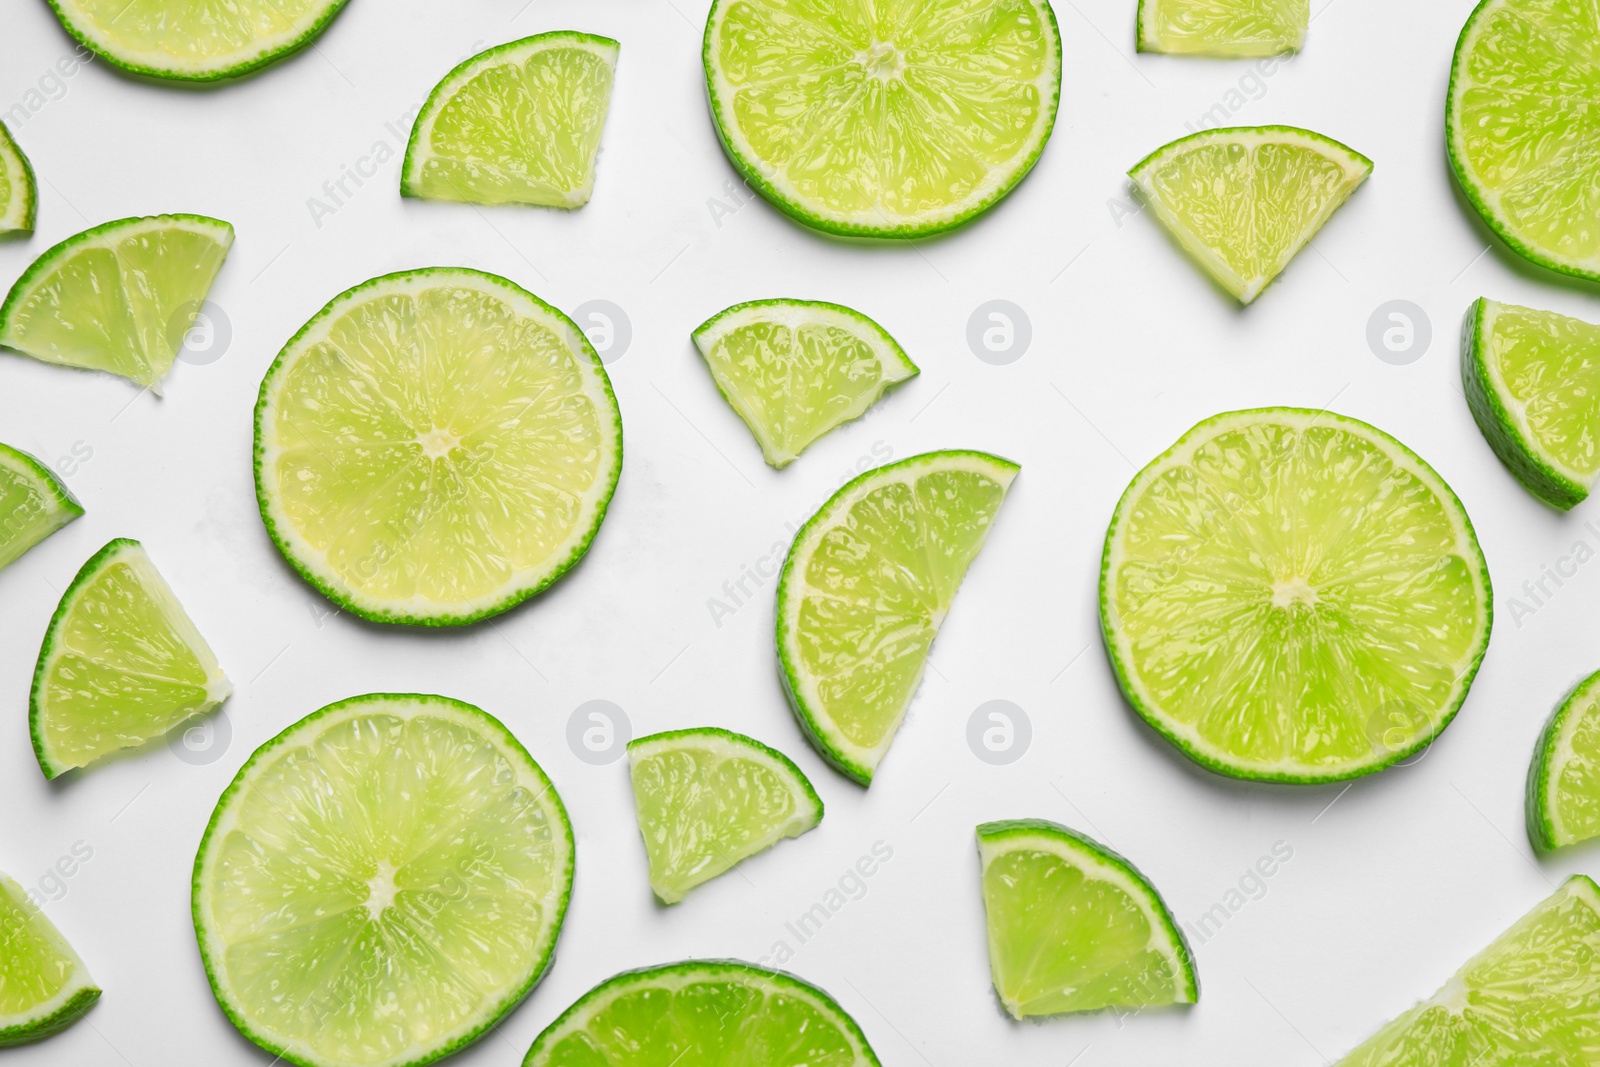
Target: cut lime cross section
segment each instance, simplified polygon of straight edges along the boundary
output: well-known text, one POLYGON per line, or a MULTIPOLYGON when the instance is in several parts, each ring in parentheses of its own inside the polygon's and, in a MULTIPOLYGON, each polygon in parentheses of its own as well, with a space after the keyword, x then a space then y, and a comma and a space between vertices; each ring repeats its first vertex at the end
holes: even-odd
POLYGON ((36 181, 30 162, 17 144, 4 124, 0 122, 0 235, 16 233, 27 234, 33 231, 36 219, 37 203, 36 181))
POLYGON ((1075 831, 1043 819, 984 823, 977 828, 993 983, 1005 1008, 1014 1018, 1114 1008, 1139 1008, 1196 1002, 1199 990, 1190 950, 1168 908, 1150 883, 1126 860, 1075 831))
POLYGON ((193 872, 193 918, 205 969, 221 1007, 245 1036, 288 1062, 311 1067, 420 1067, 471 1043, 523 999, 549 966, 573 884, 574 843, 568 817, 551 783, 520 743, 493 716, 449 697, 376 693, 331 704, 294 724, 257 750, 220 799, 200 845, 193 872))
POLYGON ((642 969, 617 975, 589 991, 538 1036, 523 1062, 523 1067, 753 1067, 878 1067, 879 1061, 858 1025, 828 994, 796 977, 734 961, 693 961, 642 969))
POLYGON ((1230 57, 1267 56, 1299 51, 1304 45, 1310 19, 1309 0, 1140 0, 1137 17, 1138 51, 1230 57))
POLYGON ((1296 782, 1332 781, 1371 773, 1419 751, 1437 737, 1461 706, 1485 651, 1492 621, 1489 575, 1469 519, 1456 496, 1430 466, 1397 441, 1363 422, 1323 411, 1274 408, 1221 414, 1200 423, 1136 476, 1119 503, 1106 536, 1100 590, 1103 632, 1118 679, 1134 710, 1194 760, 1228 776, 1296 782))
POLYGON ((1600 470, 1600 327, 1555 313, 1499 303, 1483 298, 1474 303, 1467 314, 1462 349, 1462 380, 1467 401, 1481 431, 1497 455, 1529 491, 1553 506, 1568 510, 1586 498, 1600 470))
POLYGON ((120 749, 141 745, 188 719, 211 711, 233 691, 210 649, 137 540, 114 539, 86 563, 66 591, 46 633, 35 672, 30 707, 30 726, 36 755, 47 779, 96 761, 120 749))
POLYGON ((1371 173, 1371 161, 1340 143, 1307 130, 1281 125, 1204 131, 1170 143, 1137 164, 1129 174, 1162 223, 1213 279, 1244 304, 1252 302, 1371 173))
POLYGON ((577 32, 552 32, 501 45, 470 58, 452 70, 431 93, 412 130, 401 175, 401 195, 485 204, 519 203, 574 209, 590 200, 596 159, 608 108, 619 47, 615 40, 577 32))
POLYGON ((165 215, 108 222, 70 238, 42 254, 14 285, 0 310, 0 344, 46 362, 111 372, 158 392, 233 242, 233 228, 226 222, 194 215, 165 215))
POLYGON ((0 443, 0 570, 7 566, 37 544, 84 513, 80 504, 43 464, 31 455, 0 443))
POLYGON ((823 302, 775 299, 736 304, 696 328, 692 339, 706 361, 720 392, 752 431, 768 464, 779 469, 791 462, 813 442, 843 422, 859 417, 890 387, 920 372, 892 337, 871 319, 849 308, 823 302))
POLYGON ((955 227, 996 204, 1021 180, 1041 154, 1055 119, 1060 88, 1061 46, 1055 18, 1047 0, 929 0, 916 4, 885 5, 859 0, 785 2, 781 0, 717 0, 710 9, 704 41, 704 62, 712 114, 724 147, 745 178, 770 201, 807 225, 838 233, 897 238, 920 236, 955 227))
POLYGON ((1600 672, 1590 675, 1571 691, 1556 710, 1539 739, 1528 778, 1527 820, 1531 842, 1544 852, 1600 837, 1600 672))
POLYGON ((1342 1060, 1336 1067, 1522 1067, 1593 1064, 1600 1045, 1600 893, 1591 879, 1578 874, 1464 966, 1437 994, 1392 1022, 1342 1060))
POLYGON ((802 772, 786 756, 744 735, 714 728, 699 728, 657 734, 629 742, 628 749, 637 817, 649 858, 651 888, 667 904, 680 902, 688 891, 785 839, 796 837, 817 826, 823 815, 823 804, 802 772))
POLYGON ((798 532, 781 573, 777 599, 777 641, 781 677, 803 728, 820 753, 847 776, 868 785, 918 687, 931 646, 966 571, 980 550, 1019 466, 989 454, 970 450, 926 453, 867 472, 840 489, 798 532))
POLYGON ((289 341, 265 375, 256 411, 256 483, 262 516, 273 540, 300 574, 346 610, 373 621, 435 625, 465 624, 498 614, 542 590, 581 559, 598 530, 618 479, 622 456, 621 418, 608 379, 592 347, 568 317, 504 278, 462 268, 432 268, 379 277, 337 296, 289 341))
POLYGON ((80 958, 18 883, 0 873, 0 1047, 16 1046, 48 1037, 73 1025, 101 995, 80 958))

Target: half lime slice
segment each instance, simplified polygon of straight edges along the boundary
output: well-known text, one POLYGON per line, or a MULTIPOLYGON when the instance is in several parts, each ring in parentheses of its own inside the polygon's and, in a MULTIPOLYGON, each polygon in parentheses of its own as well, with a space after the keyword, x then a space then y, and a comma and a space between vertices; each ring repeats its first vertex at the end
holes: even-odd
POLYGON ((939 0, 886 7, 863 0, 797 4, 768 0, 716 0, 709 12, 704 41, 704 64, 713 119, 727 153, 747 181, 775 205, 807 225, 835 233, 891 238, 915 238, 959 226, 1003 199, 1037 161, 1054 124, 1060 92, 1061 44, 1055 17, 1046 0, 939 0))
POLYGON ((193 916, 203 962, 219 1004, 245 1037, 289 1062, 309 1067, 419 1067, 469 1045, 524 998, 550 965, 573 880, 574 842, 566 812, 549 779, 502 723, 472 705, 436 695, 374 694, 339 701, 305 717, 256 750, 221 797, 200 844, 193 871, 193 916))
POLYGON ((0 1048, 41 1040, 72 1026, 95 1002, 101 994, 79 956, 18 883, 0 873, 0 1048))
POLYGON ((1482 297, 1469 308, 1464 329, 1461 372, 1465 396, 1481 432, 1504 464, 1531 493, 1564 511, 1584 500, 1600 471, 1600 327, 1561 314, 1498 303, 1482 297))
POLYGON ((117 538, 84 564, 64 595, 46 632, 35 671, 30 704, 30 728, 37 759, 47 779, 92 763, 120 749, 142 745, 183 722, 217 708, 233 691, 210 649, 138 541, 117 538))
POLYGON ((575 32, 550 32, 491 48, 459 64, 434 88, 413 126, 401 174, 401 195, 484 204, 520 203, 574 209, 588 202, 593 188, 595 162, 608 109, 619 45, 609 38, 575 32))
POLYGON ((1392 437, 1360 421, 1323 411, 1273 408, 1220 414, 1195 426, 1135 477, 1116 508, 1105 543, 1099 592, 1103 633, 1119 683, 1136 711, 1192 759, 1231 777, 1306 783, 1348 779, 1373 772, 1418 752, 1438 736, 1462 704, 1488 643, 1493 613, 1489 574, 1470 521, 1456 496, 1431 467, 1392 437))
POLYGON ((973 451, 943 451, 920 455, 864 473, 840 489, 799 531, 783 566, 777 596, 777 643, 781 677, 801 725, 818 751, 845 775, 869 785, 917 689, 931 646, 968 568, 980 550, 1019 466, 990 454, 973 451))
POLYGON ((0 443, 0 569, 6 567, 34 546, 84 513, 83 508, 47 467, 35 457, 0 443))
POLYGON ((1116 1008, 1138 1008, 1194 1003, 1199 996, 1192 954, 1172 915, 1155 889, 1128 861, 1076 831, 1049 821, 1031 819, 985 823, 977 828, 993 984, 1005 1008, 1015 1018, 1116 1008))
POLYGON ((0 236, 11 234, 29 234, 34 230, 37 208, 37 192, 35 176, 30 163, 4 124, 0 122, 0 236))
POLYGON ((14 284, 0 310, 0 344, 45 362, 111 372, 160 393, 160 381, 170 368, 209 291, 234 239, 229 223, 196 215, 164 215, 107 222, 68 239, 43 253, 14 284))
POLYGON ((1600 837, 1600 671, 1581 681, 1559 705, 1540 737, 1529 772, 1527 799, 1527 818, 1530 840, 1540 851, 1549 851, 1600 837))
POLYGON ((892 386, 920 373, 896 341, 872 319, 852 309, 826 302, 774 299, 738 304, 719 313, 694 330, 693 340, 708 365, 718 389, 754 435, 769 466, 782 469, 819 438, 846 421, 859 417, 892 386))
POLYGON ((1238 57, 1268 56, 1296 52, 1303 48, 1310 21, 1310 0, 1140 0, 1137 15, 1137 49, 1142 52, 1238 57))
POLYGON ((625 972, 603 982, 584 995, 537 1037, 523 1062, 523 1067, 656 1067, 678 1064, 699 1067, 878 1067, 879 1061, 858 1025, 827 993, 794 976, 734 961, 692 961, 625 972))
POLYGON ((1165 227, 1214 280, 1243 303, 1250 304, 1312 238, 1372 171, 1372 162, 1341 143, 1308 130, 1283 125, 1209 130, 1184 137, 1157 150, 1130 170, 1128 174, 1165 227))
POLYGON ((431 268, 378 277, 337 296, 289 341, 265 375, 255 413, 255 478, 262 517, 274 542, 303 577, 343 608, 370 621, 457 626, 500 613, 547 587, 583 557, 601 524, 619 475, 622 457, 621 419, 608 378, 587 339, 566 316, 503 277, 463 268, 431 268))
POLYGON ((637 817, 649 857, 651 889, 663 903, 679 903, 687 892, 786 838, 796 837, 817 826, 823 815, 823 804, 808 780, 789 758, 747 736, 716 728, 698 728, 656 734, 629 742, 628 749, 637 817))

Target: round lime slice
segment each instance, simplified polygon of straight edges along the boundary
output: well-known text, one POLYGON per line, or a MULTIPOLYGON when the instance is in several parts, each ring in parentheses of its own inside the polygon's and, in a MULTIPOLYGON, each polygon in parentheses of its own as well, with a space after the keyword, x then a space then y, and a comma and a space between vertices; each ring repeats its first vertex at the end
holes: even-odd
POLYGON ((30 234, 34 229, 37 207, 37 193, 35 176, 30 163, 4 124, 0 122, 0 236, 11 234, 30 234))
POLYGON ((1591 0, 1483 0, 1471 14, 1459 37, 1453 61, 1445 115, 1448 156, 1462 188, 1488 226, 1519 254, 1551 270, 1600 280, 1600 228, 1593 222, 1600 209, 1600 152, 1596 148, 1595 120, 1589 104, 1600 91, 1600 53, 1594 46, 1600 23, 1591 0))
POLYGON ((523 1067, 664 1067, 675 1064, 716 1067, 878 1067, 879 1062, 858 1025, 828 994, 796 977, 734 961, 692 961, 625 972, 603 982, 584 995, 537 1037, 523 1062, 523 1067))
POLYGON ((0 873, 0 1048, 41 1040, 72 1026, 97 1000, 101 993, 81 960, 62 935, 15 881, 0 873))
POLYGON ((576 209, 588 201, 593 187, 595 163, 609 104, 619 44, 608 38, 577 32, 551 32, 500 45, 460 63, 434 88, 414 124, 401 173, 401 195, 484 204, 519 203, 576 209))
POLYGON ((943 451, 919 455, 865 473, 840 489, 799 531, 782 568, 777 595, 777 642, 781 678, 801 725, 818 751, 843 774, 869 785, 917 689, 931 646, 968 568, 980 550, 1019 466, 996 456, 974 451, 943 451))
POLYGON ((1103 633, 1120 685, 1138 714, 1198 763, 1227 776, 1291 782, 1324 782, 1366 775, 1414 754, 1438 736, 1462 704, 1488 643, 1492 618, 1490 576, 1467 514, 1452 491, 1426 463, 1390 436, 1360 421, 1323 411, 1273 408, 1221 414, 1198 424, 1136 476, 1117 505, 1105 542, 1099 593, 1103 633))
POLYGON ((34 546, 84 513, 77 500, 42 462, 22 451, 0 444, 0 569, 6 567, 34 546))
POLYGON ((1060 93, 1061 47, 1055 16, 1046 0, 939 0, 896 6, 875 5, 865 0, 799 4, 765 0, 716 0, 709 13, 704 42, 704 63, 712 115, 724 147, 745 179, 775 205, 807 225, 835 233, 890 238, 919 237, 959 226, 1002 200, 1035 164, 1053 127, 1060 93))
POLYGON ((1006 1010, 1015 1018, 1116 1008, 1137 1008, 1194 1003, 1199 995, 1192 954, 1169 909, 1145 877, 1122 857, 1069 828, 1048 821, 1031 819, 985 823, 977 828, 993 984, 1006 1010))
POLYGON ((264 377, 256 410, 255 475, 261 513, 272 539, 301 575, 346 610, 372 621, 455 626, 498 614, 544 589, 584 556, 600 525, 619 476, 622 454, 621 417, 606 374, 588 341, 568 317, 504 278, 464 268, 432 268, 377 277, 336 297, 288 342, 264 377))
POLYGON ((1295 52, 1303 48, 1310 21, 1310 0, 1140 0, 1137 15, 1137 51, 1233 57, 1267 56, 1295 52))
POLYGON ((573 880, 574 840, 565 810, 549 779, 502 723, 475 707, 446 697, 374 693, 337 702, 305 717, 256 750, 221 797, 200 844, 193 871, 193 916, 203 962, 219 1004, 244 1036, 286 1061, 306 1067, 419 1067, 472 1043, 527 995, 551 962, 573 880))
POLYGON ((1531 842, 1541 851, 1549 851, 1600 837, 1600 671, 1581 681, 1559 705, 1540 737, 1529 772, 1527 798, 1527 820, 1531 842))

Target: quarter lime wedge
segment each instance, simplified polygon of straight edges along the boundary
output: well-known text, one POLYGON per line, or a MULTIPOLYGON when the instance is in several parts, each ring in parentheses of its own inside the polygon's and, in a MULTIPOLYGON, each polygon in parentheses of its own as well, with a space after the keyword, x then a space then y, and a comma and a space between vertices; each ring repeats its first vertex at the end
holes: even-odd
POLYGON ((1338 142, 1307 130, 1282 125, 1211 130, 1187 136, 1156 150, 1128 173, 1164 226, 1215 281, 1242 302, 1249 305, 1311 239, 1372 171, 1371 161, 1338 142))
POLYGON ((1103 633, 1120 685, 1137 713, 1190 757, 1214 771, 1233 777, 1306 783, 1355 778, 1417 753, 1437 737, 1461 706, 1486 649, 1493 615, 1489 574, 1469 519, 1456 496, 1430 466, 1393 438, 1360 421, 1323 411, 1271 408, 1221 414, 1198 424, 1136 476, 1117 506, 1105 542, 1100 590, 1103 633))
POLYGON ((111 541, 85 564, 66 591, 44 637, 35 672, 30 703, 30 727, 36 756, 46 778, 53 778, 125 748, 142 745, 182 722, 217 708, 233 690, 208 646, 137 540, 119 539, 111 541))
POLYGON ((261 513, 272 539, 300 574, 343 608, 370 621, 457 626, 500 613, 547 587, 583 557, 600 526, 618 479, 622 457, 621 419, 609 381, 591 345, 568 317, 504 278, 464 268, 433 268, 378 277, 336 297, 290 340, 265 375, 256 409, 255 474, 261 513))
POLYGON ((608 108, 619 47, 615 40, 578 32, 550 32, 505 44, 476 55, 454 68, 433 90, 413 126, 401 175, 401 195, 484 204, 519 203, 576 209, 588 201, 593 188, 595 161, 608 108))
POLYGON ((695 329, 693 337, 720 392, 753 433, 768 464, 781 469, 800 455, 810 444, 844 422, 861 416, 891 386, 920 373, 896 341, 874 321, 852 309, 824 302, 776 299, 733 305, 695 329))
POLYGON ((712 116, 725 149, 745 179, 775 205, 807 225, 836 233, 889 238, 916 238, 958 226, 1002 200, 1037 161, 1053 127, 1060 93, 1061 43, 1054 15, 1046 0, 929 0, 917 4, 883 5, 864 0, 790 3, 783 0, 716 0, 710 9, 704 41, 704 63, 712 116))
POLYGON ((799 531, 783 566, 777 596, 777 643, 781 677, 803 729, 819 752, 845 775, 869 785, 917 689, 931 646, 967 569, 979 551, 1019 466, 975 450, 926 453, 870 471, 843 486, 799 531))
POLYGON ((1300 51, 1304 44, 1310 21, 1309 0, 1140 0, 1137 17, 1137 51, 1229 57, 1267 56, 1300 51))
POLYGON ((0 443, 0 570, 9 565, 35 545, 83 514, 83 508, 72 495, 38 459, 0 443))
POLYGON ((285 1061, 307 1067, 419 1067, 465 1047, 493 1026, 527 995, 550 965, 573 880, 574 842, 566 812, 549 779, 502 723, 475 707, 446 697, 374 693, 337 702, 305 717, 256 750, 221 797, 200 844, 193 871, 193 916, 203 962, 219 1004, 244 1036, 285 1061))
POLYGON ((651 887, 662 903, 679 903, 688 891, 787 838, 796 837, 817 826, 823 815, 823 804, 802 772, 784 755, 746 736, 717 728, 698 728, 656 734, 629 742, 628 749, 637 817, 649 858, 651 887))
POLYGON ((586 993, 537 1037, 523 1062, 523 1067, 726 1067, 878 1067, 879 1061, 858 1025, 828 994, 796 977, 734 961, 692 961, 621 973, 586 993))
POLYGON ((1192 954, 1168 908, 1151 884, 1126 860, 1077 832, 1043 819, 984 823, 977 828, 993 983, 1005 1009, 1015 1018, 1116 1008, 1137 1008, 1194 1003, 1199 995, 1192 954))
POLYGON ((30 163, 4 124, 0 122, 0 235, 32 233, 36 221, 37 193, 35 176, 30 163))
POLYGON ((1539 739, 1528 777, 1527 818, 1530 840, 1540 851, 1549 851, 1600 837, 1600 671, 1581 681, 1559 705, 1539 739))
POLYGON ((0 1047, 16 1046, 45 1038, 72 1026, 102 994, 80 959, 61 934, 16 882, 0 873, 0 1047))

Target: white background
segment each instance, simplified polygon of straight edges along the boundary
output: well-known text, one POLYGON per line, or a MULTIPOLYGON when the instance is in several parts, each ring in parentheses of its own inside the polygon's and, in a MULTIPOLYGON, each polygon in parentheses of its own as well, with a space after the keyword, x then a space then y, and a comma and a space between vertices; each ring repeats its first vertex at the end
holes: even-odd
POLYGON ((1459 317, 1479 294, 1600 320, 1594 289, 1525 267, 1495 245, 1453 187, 1443 150, 1442 110, 1452 48, 1471 1, 1320 0, 1307 51, 1230 98, 1252 65, 1132 55, 1133 0, 1058 0, 1066 70, 1056 131, 1034 172, 1003 205, 960 233, 914 246, 843 244, 798 228, 758 199, 742 207, 707 115, 699 49, 707 0, 354 0, 312 49, 240 84, 203 92, 139 84, 97 62, 58 82, 47 76, 73 46, 41 0, 6 0, 0 20, 0 104, 42 179, 38 235, 0 246, 0 285, 55 241, 107 219, 172 210, 232 221, 239 238, 211 296, 232 324, 231 346, 214 364, 177 364, 160 399, 113 379, 0 355, 0 438, 58 465, 89 513, 0 574, 0 869, 33 887, 80 841, 94 850, 47 908, 106 990, 101 1003, 71 1032, 5 1057, 9 1065, 269 1063, 224 1020, 207 987, 189 923, 189 865, 215 799, 254 747, 325 702, 371 690, 436 691, 477 703, 508 723, 558 784, 579 840, 576 890, 553 970, 529 1000, 457 1062, 510 1065, 575 997, 618 970, 694 956, 759 958, 879 840, 894 856, 787 966, 835 994, 889 1065, 1318 1064, 1337 1057, 1448 975, 1573 871, 1597 872, 1593 851, 1536 862, 1523 833, 1523 776, 1536 734, 1564 689, 1595 667, 1600 564, 1586 566, 1538 607, 1519 588, 1586 540, 1594 503, 1558 516, 1519 488, 1478 435, 1456 383, 1459 317), (1096 581, 1105 522, 1129 477, 1194 422, 1222 410, 1268 404, 1327 406, 1389 430, 1431 462, 1466 502, 1492 569, 1499 618, 1482 672, 1458 720, 1420 761, 1349 786, 1289 788, 1236 783, 1196 770, 1138 722, 1117 694, 1097 633, 1096 581), (610 369, 625 421, 626 463, 610 515, 583 564, 551 591, 492 623, 445 634, 377 628, 335 613, 281 561, 259 523, 250 477, 251 411, 261 376, 283 342, 330 297, 373 274, 441 263, 501 272, 567 311, 598 298, 625 308, 634 337, 610 369), (941 447, 979 447, 1019 460, 1023 470, 939 640, 923 687, 870 792, 828 770, 801 738, 774 675, 771 582, 717 627, 706 602, 761 559, 858 467, 941 447), (1197 951, 1203 999, 1188 1012, 1009 1022, 990 993, 972 828, 978 821, 1027 815, 1061 820, 1108 842, 1143 868, 1184 923, 1195 923, 1280 841, 1294 856, 1197 951), (185 764, 162 744, 51 786, 39 774, 26 734, 27 693, 38 643, 60 592, 91 552, 116 535, 142 539, 238 686, 225 711, 232 739, 208 765, 185 764), (401 202, 397 158, 413 110, 452 64, 487 45, 567 27, 619 38, 622 55, 592 203, 574 213, 401 202), (1293 122, 1343 140, 1376 160, 1376 174, 1254 306, 1241 310, 1204 280, 1148 217, 1124 215, 1125 169, 1221 102, 1237 124, 1293 122), (793 755, 827 801, 825 822, 663 910, 650 897, 623 763, 590 767, 567 748, 567 718, 591 698, 624 707, 636 734, 709 723, 746 731, 793 755), (690 329, 734 301, 782 295, 839 300, 879 319, 924 372, 783 472, 770 471, 690 346, 690 329), (968 715, 989 699, 1014 700, 1032 718, 1032 748, 1010 767, 980 763, 965 742, 968 715), (1418 302, 1432 319, 1432 348, 1408 367, 1380 362, 1364 339, 1370 313, 1397 297, 1418 302), (968 315, 993 298, 1012 300, 1032 319, 1032 346, 1007 367, 980 362, 965 342, 968 315), (393 158, 318 226, 307 201, 381 145, 393 158))

